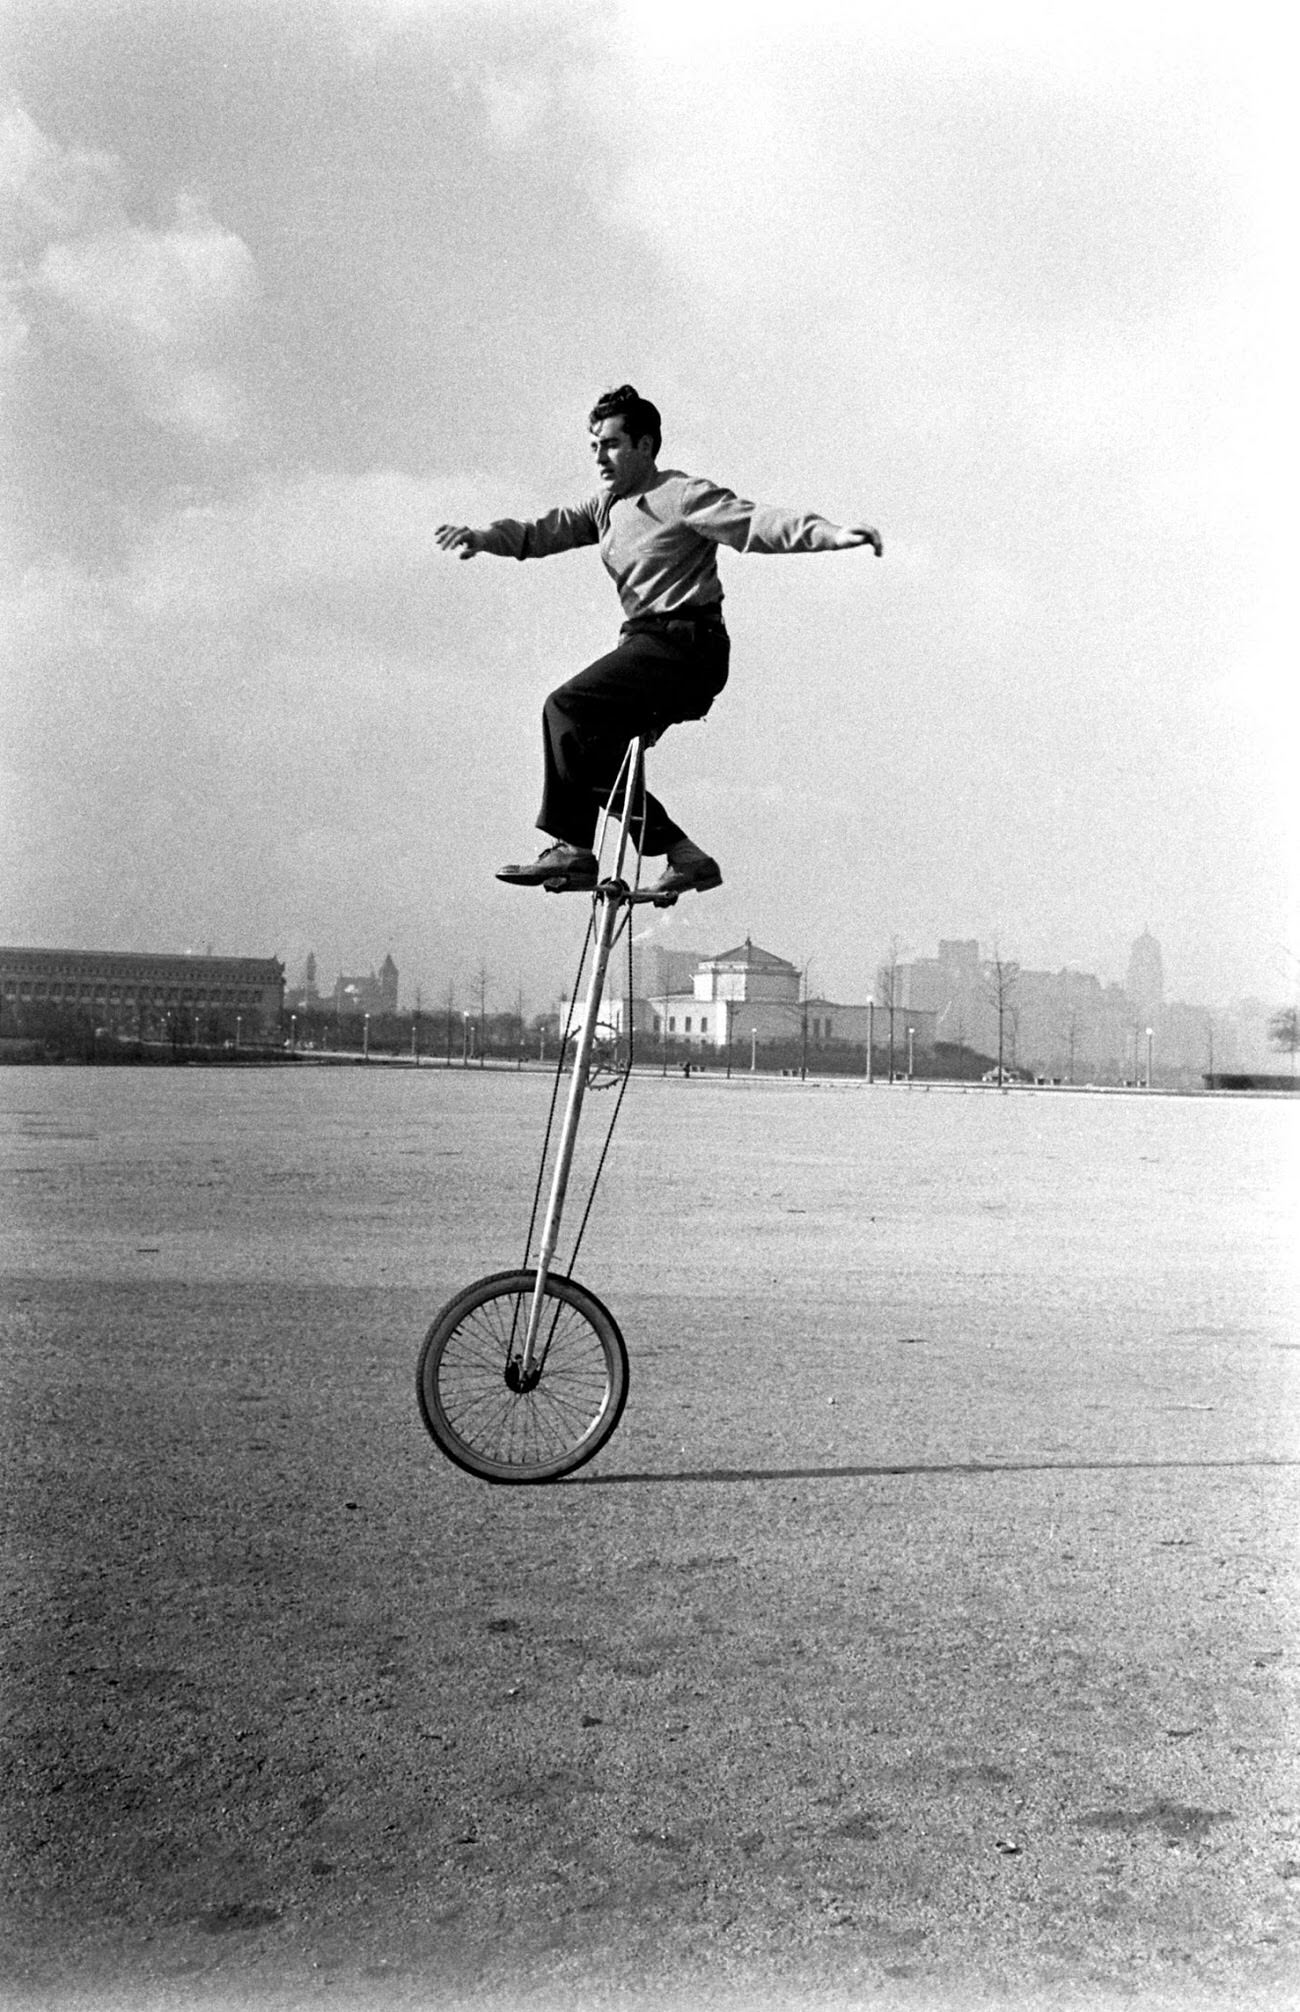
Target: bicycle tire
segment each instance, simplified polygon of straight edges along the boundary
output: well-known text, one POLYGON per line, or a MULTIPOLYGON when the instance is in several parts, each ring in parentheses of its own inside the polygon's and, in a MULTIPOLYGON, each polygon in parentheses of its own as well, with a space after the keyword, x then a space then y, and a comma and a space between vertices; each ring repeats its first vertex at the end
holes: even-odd
POLYGON ((463 1289, 440 1310, 427 1332, 418 1363, 417 1392, 423 1423, 444 1456, 464 1471, 497 1485, 529 1485, 557 1480, 584 1465, 605 1445, 618 1425, 627 1398, 629 1370, 626 1348, 613 1316, 593 1294, 569 1278, 548 1274, 538 1346, 539 1371, 527 1390, 510 1384, 507 1373, 522 1348, 536 1282, 536 1270, 522 1269, 490 1275, 463 1289))

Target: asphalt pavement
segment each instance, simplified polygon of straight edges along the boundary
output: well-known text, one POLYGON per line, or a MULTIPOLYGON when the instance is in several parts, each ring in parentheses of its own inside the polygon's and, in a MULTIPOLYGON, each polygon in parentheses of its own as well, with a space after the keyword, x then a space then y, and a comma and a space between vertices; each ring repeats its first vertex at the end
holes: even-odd
POLYGON ((445 1464, 421 1428, 413 1392, 418 1341, 441 1296, 518 1253, 501 1238, 518 1216, 538 1100, 528 1088, 471 1084, 319 1092, 109 1087, 14 1070, 0 1083, 11 1228, 3 1312, 5 1505, 5 2007, 20 2008, 484 2008, 484 2012, 769 2012, 789 2008, 1278 2008, 1300 2004, 1295 1297, 1287 1259, 1286 1123, 1124 1116, 1107 1131, 1006 1099, 917 1103, 888 1090, 647 1083, 611 1165, 609 1203, 579 1274, 614 1305, 633 1363, 624 1424, 590 1469, 547 1489, 491 1489, 445 1464))

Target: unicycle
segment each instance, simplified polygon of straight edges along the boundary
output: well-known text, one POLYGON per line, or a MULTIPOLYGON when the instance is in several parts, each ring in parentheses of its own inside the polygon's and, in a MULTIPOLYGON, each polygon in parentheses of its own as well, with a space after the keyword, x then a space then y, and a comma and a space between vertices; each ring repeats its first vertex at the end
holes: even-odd
POLYGON ((428 1328, 419 1359, 416 1386, 422 1419, 439 1449, 453 1464, 489 1483, 519 1485, 552 1482, 580 1468, 606 1444, 617 1427, 627 1398, 629 1373, 626 1346, 612 1313, 571 1275, 632 1065, 631 1026, 614 1113, 566 1269, 558 1268, 556 1256, 584 1096, 589 1086, 600 1005, 611 955, 637 903, 668 905, 676 898, 640 888, 640 824, 644 803, 644 751, 648 738, 631 741, 605 815, 597 851, 613 836, 613 866, 592 892, 592 916, 578 976, 591 949, 591 972, 569 1073, 568 1095, 551 1174, 549 1195, 535 1263, 527 1262, 546 1170, 552 1125, 573 1017, 561 1048, 523 1266, 480 1279, 452 1297, 428 1328))

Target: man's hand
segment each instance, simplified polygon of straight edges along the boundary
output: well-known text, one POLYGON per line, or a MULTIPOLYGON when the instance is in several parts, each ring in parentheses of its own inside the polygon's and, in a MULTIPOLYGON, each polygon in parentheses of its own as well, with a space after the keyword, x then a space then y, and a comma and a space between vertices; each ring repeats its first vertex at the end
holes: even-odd
POLYGON ((866 545, 871 547, 877 557, 883 556, 883 545, 880 533, 876 529, 863 525, 855 525, 841 528, 836 541, 836 549, 848 549, 866 545))
POLYGON ((462 560, 472 559, 482 549, 478 535, 473 529, 461 526, 441 525, 436 528, 435 537, 439 548, 446 552, 456 551, 462 560))

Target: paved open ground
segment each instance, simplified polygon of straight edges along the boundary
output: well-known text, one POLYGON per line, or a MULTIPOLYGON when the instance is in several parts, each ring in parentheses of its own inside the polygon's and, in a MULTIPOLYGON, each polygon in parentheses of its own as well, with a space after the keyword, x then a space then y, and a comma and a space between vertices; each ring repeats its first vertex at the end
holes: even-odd
POLYGON ((543 1080, 479 1072, 8 1071, 0 1072, 6 1239, 3 1340, 5 1929, 0 1994, 8 2008, 484 2008, 484 2012, 693 2008, 1283 2008, 1300 2004, 1298 1715, 1296 1151, 1300 1109, 1278 1102, 1103 1098, 649 1078, 635 1082, 578 1275, 615 1309, 633 1358, 626 1420, 590 1470, 548 1490, 490 1490, 444 1464, 420 1428, 412 1382, 421 1333, 440 1301, 476 1275, 518 1261, 545 1098, 543 1080))

